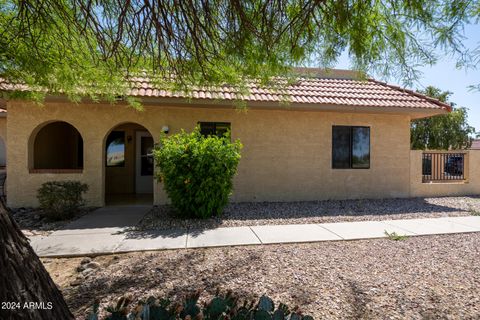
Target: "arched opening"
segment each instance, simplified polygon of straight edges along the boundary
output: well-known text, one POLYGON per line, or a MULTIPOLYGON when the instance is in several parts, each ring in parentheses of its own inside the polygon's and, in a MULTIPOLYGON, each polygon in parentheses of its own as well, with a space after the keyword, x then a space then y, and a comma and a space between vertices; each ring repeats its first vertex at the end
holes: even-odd
POLYGON ((52 169, 66 169, 79 170, 83 169, 83 140, 78 130, 69 123, 61 121, 57 121, 46 124, 36 134, 34 138, 33 151, 33 169, 45 170, 52 169))
POLYGON ((105 199, 106 205, 153 204, 153 182, 154 164, 152 152, 154 145, 154 141, 152 136, 146 128, 138 124, 132 123, 125 123, 115 127, 106 135, 104 148, 105 160, 105 199))

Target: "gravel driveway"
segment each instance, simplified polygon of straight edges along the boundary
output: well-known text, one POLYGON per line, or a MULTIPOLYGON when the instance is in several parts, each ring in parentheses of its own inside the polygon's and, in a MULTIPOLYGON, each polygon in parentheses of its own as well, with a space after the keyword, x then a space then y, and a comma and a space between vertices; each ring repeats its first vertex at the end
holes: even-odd
POLYGON ((264 293, 276 300, 299 306, 317 319, 480 319, 480 233, 454 235, 415 237, 400 241, 384 239, 373 240, 301 244, 163 251, 151 253, 135 253, 94 258, 101 266, 96 273, 91 274, 78 285, 73 287, 68 284, 76 275, 75 268, 81 259, 49 259, 44 264, 62 290, 72 311, 81 319, 87 306, 98 296, 104 305, 125 293, 131 293, 140 298, 152 294, 177 298, 192 290, 199 288, 205 289, 204 298, 208 298, 217 288, 232 289, 247 299, 264 293))
POLYGON ((201 229, 206 228, 276 224, 299 224, 352 221, 400 219, 457 216, 464 216, 480 212, 480 197, 442 197, 440 198, 419 198, 360 200, 301 202, 253 203, 233 203, 227 206, 222 217, 204 220, 196 219, 181 220, 173 217, 172 210, 169 206, 161 206, 153 208, 142 220, 139 224, 139 229, 160 229, 183 228, 201 229))

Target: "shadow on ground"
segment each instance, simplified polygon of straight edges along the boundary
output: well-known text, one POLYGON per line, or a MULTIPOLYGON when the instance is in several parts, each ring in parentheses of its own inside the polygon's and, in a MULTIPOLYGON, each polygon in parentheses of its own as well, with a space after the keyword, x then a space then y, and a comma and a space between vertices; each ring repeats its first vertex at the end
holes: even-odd
POLYGON ((478 234, 455 235, 414 238, 399 242, 384 239, 357 241, 253 247, 218 248, 156 252, 134 253, 114 257, 108 256, 94 258, 102 266, 77 287, 66 285, 62 291, 71 309, 77 317, 82 318, 84 311, 97 298, 103 302, 101 310, 124 294, 130 294, 136 299, 144 299, 151 295, 170 298, 176 300, 197 289, 205 290, 204 297, 209 298, 219 287, 223 290, 231 289, 245 300, 264 294, 270 295, 276 302, 284 302, 292 307, 297 305, 318 319, 435 319, 458 318, 477 319, 480 314, 478 306, 479 280, 478 263, 479 255, 478 244, 480 239, 478 234))
POLYGON ((311 201, 307 202, 265 202, 231 203, 226 207, 222 216, 208 219, 185 219, 177 218, 171 206, 167 205, 154 207, 137 225, 137 229, 142 230, 156 229, 161 230, 183 229, 189 232, 199 233, 203 230, 221 227, 248 225, 271 224, 317 223, 330 222, 368 220, 378 220, 412 218, 422 218, 446 216, 457 216, 468 215, 472 212, 480 210, 480 203, 478 195, 467 197, 380 199, 311 201))
MULTIPOLYGON (((136 288, 143 291, 158 292, 162 298, 180 299, 199 289, 204 290, 206 294, 214 295, 217 289, 221 288, 224 283, 241 277, 243 272, 241 268, 232 268, 232 266, 248 263, 255 264, 261 260, 261 256, 255 253, 244 256, 233 257, 229 262, 222 265, 216 265, 209 275, 200 276, 193 282, 186 281, 172 285, 165 280, 177 277, 181 273, 187 273, 191 275, 201 271, 206 263, 204 254, 199 250, 195 252, 190 251, 168 260, 153 259, 153 255, 145 254, 140 259, 136 259, 135 264, 127 268, 121 276, 105 273, 95 276, 94 280, 86 280, 83 286, 71 287, 64 291, 64 295, 71 310, 77 315, 83 315, 85 310, 90 307, 95 299, 99 298, 105 302, 105 297, 112 297, 116 299, 126 294, 132 294, 136 288)), ((244 298, 255 298, 246 287, 245 290, 236 290, 236 294, 244 298)), ((107 300, 114 304, 116 300, 107 300)), ((138 296, 134 298, 147 298, 138 296)))

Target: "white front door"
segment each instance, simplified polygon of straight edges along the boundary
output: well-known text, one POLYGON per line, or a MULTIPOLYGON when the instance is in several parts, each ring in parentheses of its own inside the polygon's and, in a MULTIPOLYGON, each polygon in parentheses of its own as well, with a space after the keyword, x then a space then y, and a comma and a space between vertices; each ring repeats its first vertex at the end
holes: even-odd
POLYGON ((153 193, 153 180, 154 162, 152 153, 153 149, 154 143, 152 136, 148 132, 144 131, 137 131, 136 134, 136 177, 135 181, 136 187, 136 193, 153 193))

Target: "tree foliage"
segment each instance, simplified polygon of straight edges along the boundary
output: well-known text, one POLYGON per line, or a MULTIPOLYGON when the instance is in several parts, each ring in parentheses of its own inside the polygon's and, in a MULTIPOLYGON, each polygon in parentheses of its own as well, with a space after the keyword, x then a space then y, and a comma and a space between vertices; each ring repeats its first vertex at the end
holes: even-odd
POLYGON ((192 85, 215 85, 227 83, 240 86, 253 77, 267 84, 272 76, 289 74, 289 67, 308 64, 323 67, 331 66, 343 51, 347 51, 358 70, 379 72, 387 76, 396 76, 408 81, 416 78, 417 66, 436 62, 436 52, 454 54, 465 64, 470 56, 463 46, 461 33, 464 24, 479 19, 480 5, 478 0, 384 0, 380 1, 350 0, 343 1, 325 0, 205 0, 201 1, 145 0, 0 0, 0 75, 11 81, 22 81, 42 93, 46 89, 53 93, 64 93, 75 99, 86 96, 111 100, 126 93, 125 76, 141 73, 151 77, 165 88, 188 89, 192 85))
MULTIPOLYGON (((418 119, 411 122, 411 145, 412 149, 426 149, 435 150, 464 149, 469 148, 472 142, 472 136, 475 132, 475 128, 468 124, 468 115, 466 107, 454 107, 450 113, 423 119, 418 119)), ((428 86, 422 93, 435 98, 443 102, 448 103, 451 92, 447 91, 442 91, 436 87, 428 86)), ((455 103, 451 103, 453 107, 455 103)))

